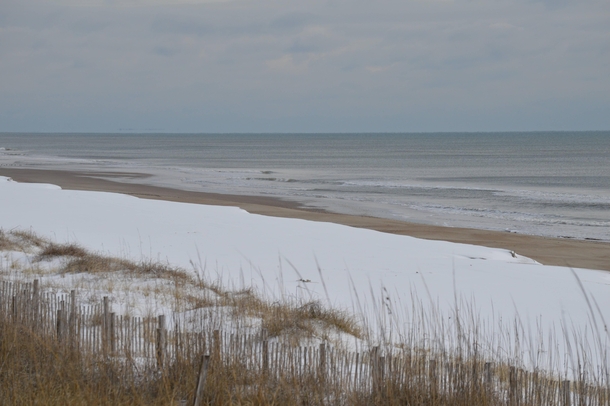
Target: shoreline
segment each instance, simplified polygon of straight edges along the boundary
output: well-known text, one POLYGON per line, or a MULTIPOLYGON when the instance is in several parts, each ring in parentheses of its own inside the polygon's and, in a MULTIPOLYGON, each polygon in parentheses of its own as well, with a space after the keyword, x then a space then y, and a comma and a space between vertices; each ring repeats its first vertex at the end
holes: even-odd
POLYGON ((144 173, 118 172, 103 172, 99 171, 85 172, 37 169, 4 168, 0 168, 0 176, 5 176, 22 183, 46 183, 58 185, 64 189, 121 193, 141 198, 199 204, 239 207, 251 213, 277 217, 296 218, 313 221, 330 222, 355 227, 431 240, 438 240, 512 250, 518 254, 535 260, 543 264, 610 271, 610 243, 591 240, 580 240, 544 237, 489 230, 448 227, 406 222, 380 218, 335 213, 302 207, 299 203, 271 197, 222 194, 190 191, 148 185, 140 183, 127 183, 108 179, 144 179, 150 176, 144 173))

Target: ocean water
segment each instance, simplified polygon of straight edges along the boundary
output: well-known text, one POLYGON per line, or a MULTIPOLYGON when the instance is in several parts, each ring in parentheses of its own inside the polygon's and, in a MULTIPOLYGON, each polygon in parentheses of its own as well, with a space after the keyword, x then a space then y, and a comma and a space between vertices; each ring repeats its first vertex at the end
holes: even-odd
POLYGON ((366 215, 437 225, 478 228, 557 237, 610 241, 610 132, 538 132, 530 133, 324 134, 0 134, 0 166, 10 167, 141 172, 154 174, 146 183, 191 190, 223 193, 272 196, 300 202, 304 205, 342 213, 366 215))

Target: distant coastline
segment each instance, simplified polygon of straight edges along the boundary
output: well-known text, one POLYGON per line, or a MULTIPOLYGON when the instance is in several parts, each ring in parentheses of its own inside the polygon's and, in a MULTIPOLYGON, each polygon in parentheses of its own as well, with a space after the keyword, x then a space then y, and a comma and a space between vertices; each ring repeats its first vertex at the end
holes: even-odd
POLYGON ((228 195, 271 197, 324 211, 449 227, 470 228, 579 240, 610 241, 610 132, 527 132, 513 133, 493 132, 488 133, 262 134, 78 134, 38 133, 0 134, 0 167, 58 170, 64 171, 135 172, 152 175, 146 179, 112 179, 129 183, 144 183, 155 186, 228 195))

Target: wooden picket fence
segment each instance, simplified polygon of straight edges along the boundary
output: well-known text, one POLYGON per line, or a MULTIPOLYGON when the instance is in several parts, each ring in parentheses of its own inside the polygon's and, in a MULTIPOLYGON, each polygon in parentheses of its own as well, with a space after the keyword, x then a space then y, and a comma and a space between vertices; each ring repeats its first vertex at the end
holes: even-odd
POLYGON ((184 321, 174 321, 169 326, 165 315, 147 318, 122 316, 114 313, 107 297, 97 304, 83 306, 78 304, 76 293, 58 294, 41 291, 38 280, 28 283, 0 281, 0 320, 21 324, 40 334, 85 352, 126 359, 135 364, 159 370, 177 359, 197 359, 208 353, 211 362, 237 365, 245 371, 263 374, 271 380, 300 380, 312 378, 330 388, 339 388, 343 394, 355 391, 372 393, 382 391, 389 386, 395 388, 426 387, 431 396, 483 388, 505 404, 510 406, 525 405, 610 405, 608 389, 582 381, 574 382, 550 378, 544 374, 509 366, 497 365, 477 359, 462 359, 450 354, 432 356, 423 350, 373 347, 365 351, 355 352, 335 348, 325 343, 315 346, 300 347, 268 339, 264 331, 254 334, 239 334, 206 327, 205 320, 200 321, 198 331, 192 331, 184 321))

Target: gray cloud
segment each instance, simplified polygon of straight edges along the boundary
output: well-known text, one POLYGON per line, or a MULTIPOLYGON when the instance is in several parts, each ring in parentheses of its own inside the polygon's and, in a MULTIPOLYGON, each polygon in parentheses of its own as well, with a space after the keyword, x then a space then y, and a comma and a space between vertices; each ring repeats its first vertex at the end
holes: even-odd
POLYGON ((279 16, 273 19, 269 24, 269 28, 276 32, 295 32, 310 24, 319 22, 321 18, 313 13, 300 11, 296 11, 294 12, 290 12, 279 16))
POLYGON ((140 7, 82 7, 54 6, 44 2, 7 0, 0 21, 0 131, 37 130, 113 131, 119 128, 161 128, 178 131, 339 131, 503 130, 520 129, 610 128, 610 78, 610 4, 599 1, 563 1, 559 7, 550 7, 545 2, 524 0, 479 2, 459 1, 310 1, 278 3, 266 0, 235 1, 220 3, 140 7))
POLYGON ((212 22, 206 21, 205 22, 200 19, 162 16, 154 21, 151 26, 152 32, 156 34, 181 34, 203 36, 215 33, 219 31, 219 27, 215 26, 212 22))

